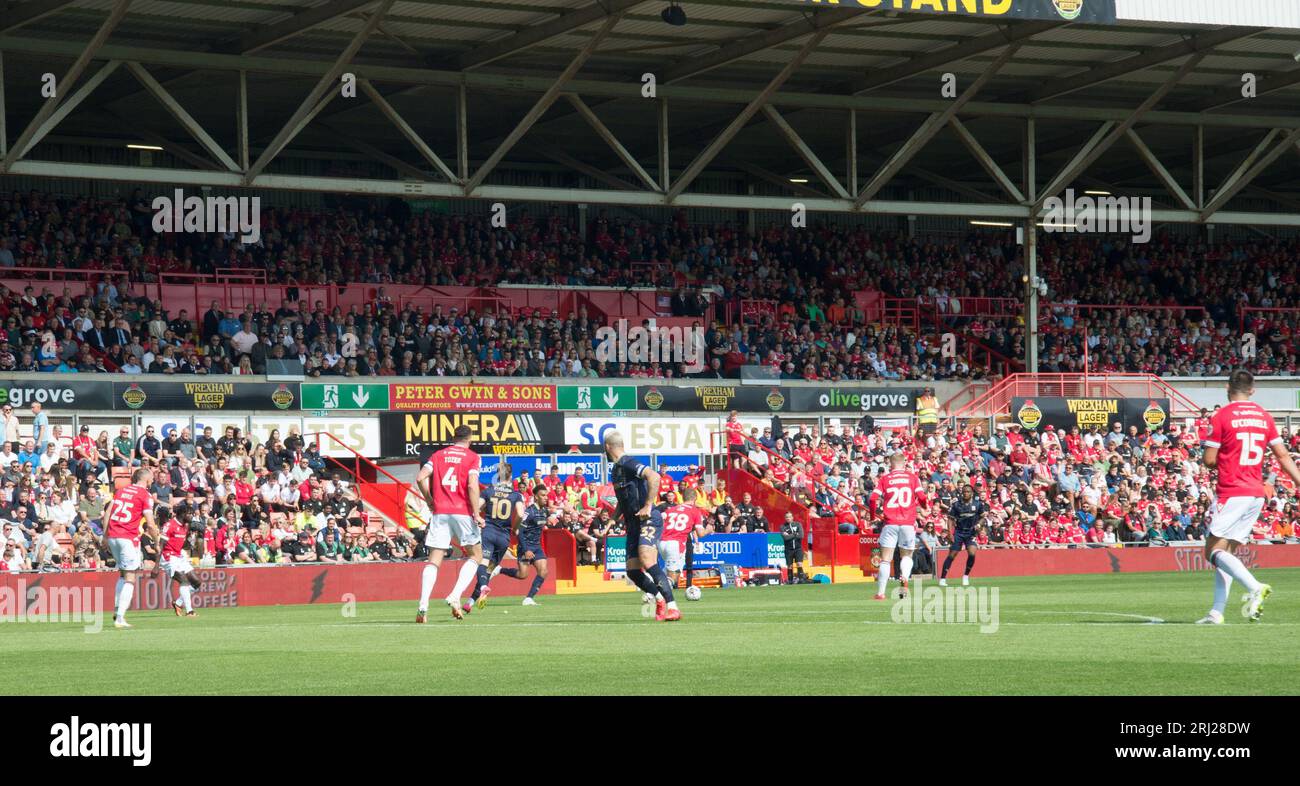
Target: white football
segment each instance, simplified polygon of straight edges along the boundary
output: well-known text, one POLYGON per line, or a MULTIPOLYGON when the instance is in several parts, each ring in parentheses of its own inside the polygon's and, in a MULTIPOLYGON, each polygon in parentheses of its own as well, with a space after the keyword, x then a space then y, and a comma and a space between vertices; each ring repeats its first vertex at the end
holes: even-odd
POLYGON ((691 586, 686 589, 686 596, 688 600, 697 601, 701 599, 702 593, 698 586, 691 586))

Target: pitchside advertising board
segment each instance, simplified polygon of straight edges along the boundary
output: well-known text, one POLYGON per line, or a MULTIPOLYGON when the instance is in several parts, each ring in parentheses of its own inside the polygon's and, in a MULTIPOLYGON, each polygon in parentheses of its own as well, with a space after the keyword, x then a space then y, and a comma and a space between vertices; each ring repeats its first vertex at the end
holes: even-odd
POLYGON ((0 383, 0 405, 8 404, 23 408, 39 402, 46 409, 73 408, 85 411, 113 409, 111 384, 96 381, 76 382, 51 379, 50 381, 25 381, 7 380, 0 383))
MULTIPOLYGON (((703 454, 725 450, 723 436, 712 436, 723 432, 725 419, 720 417, 655 418, 641 417, 571 418, 563 421, 563 437, 566 444, 576 446, 583 452, 595 452, 603 449, 603 441, 608 432, 617 431, 623 436, 626 450, 633 453, 703 454)), ((760 429, 772 425, 769 417, 739 417, 747 433, 752 426, 760 429)))
MULTIPOLYGON (((164 439, 173 432, 189 428, 193 437, 202 436, 205 427, 212 427, 214 439, 223 436, 226 426, 232 426, 247 434, 256 444, 263 444, 270 438, 272 431, 277 430, 282 440, 295 431, 303 437, 325 431, 338 439, 320 438, 320 450, 323 455, 344 458, 353 458, 352 450, 372 459, 382 457, 379 424, 376 418, 351 418, 305 417, 294 414, 275 416, 255 416, 251 417, 196 413, 177 413, 173 414, 147 414, 140 417, 140 428, 131 431, 132 438, 137 439, 144 434, 144 428, 153 427, 158 438, 164 439)), ((83 418, 80 422, 91 427, 90 435, 97 438, 101 431, 106 432, 110 441, 118 436, 123 422, 112 423, 83 418)))
POLYGON ((466 384, 391 384, 390 389, 390 409, 400 411, 540 412, 553 412, 557 409, 556 388, 552 385, 489 384, 470 383, 466 384))
POLYGON ((116 410, 147 411, 231 410, 252 411, 297 409, 300 391, 298 383, 196 381, 192 382, 154 381, 112 382, 112 408, 116 410))
POLYGON ((462 425, 470 426, 473 448, 478 452, 499 455, 528 455, 561 452, 566 451, 564 415, 558 413, 483 412, 466 413, 452 412, 425 412, 421 413, 386 413, 379 416, 381 449, 385 458, 411 457, 425 460, 435 450, 453 443, 455 430, 462 425))
POLYGON ((789 390, 790 410, 796 412, 818 412, 822 411, 876 413, 905 412, 910 413, 915 411, 915 401, 922 392, 923 388, 846 388, 798 387, 789 390))
POLYGON ((726 413, 733 410, 745 412, 782 412, 788 409, 788 396, 780 387, 751 387, 720 385, 695 385, 687 387, 663 386, 644 386, 639 388, 638 399, 641 409, 654 411, 681 412, 711 412, 726 413))
MULTIPOLYGON (((710 535, 693 542, 692 565, 694 569, 728 566, 751 568, 786 567, 784 544, 780 535, 771 533, 746 533, 742 534, 720 534, 710 535)), ((626 569, 627 550, 626 537, 611 537, 607 539, 605 570, 611 573, 624 573, 626 569)))
POLYGON ((1170 402, 1168 398, 1138 398, 1096 397, 1078 398, 1056 397, 1012 397, 1011 413, 1014 420, 1027 430, 1040 430, 1051 424, 1055 429, 1068 431, 1076 426, 1082 432, 1091 428, 1100 431, 1109 431, 1115 422, 1121 423, 1126 433, 1130 426, 1136 426, 1140 432, 1162 428, 1169 420, 1170 402))
POLYGON ((826 7, 863 8, 942 15, 946 16, 955 15, 1002 19, 1030 19, 1101 24, 1112 24, 1117 21, 1116 0, 790 0, 799 4, 826 7))

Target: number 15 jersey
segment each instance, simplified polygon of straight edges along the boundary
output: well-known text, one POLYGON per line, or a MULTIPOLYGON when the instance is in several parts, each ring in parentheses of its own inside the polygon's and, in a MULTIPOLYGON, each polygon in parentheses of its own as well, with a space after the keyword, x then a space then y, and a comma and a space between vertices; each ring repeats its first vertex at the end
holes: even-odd
POLYGON ((1211 419, 1210 432, 1204 443, 1205 448, 1217 448, 1217 496, 1219 503, 1231 497, 1263 497, 1263 463, 1273 444, 1282 441, 1271 415, 1256 403, 1249 401, 1237 401, 1220 408, 1211 419))

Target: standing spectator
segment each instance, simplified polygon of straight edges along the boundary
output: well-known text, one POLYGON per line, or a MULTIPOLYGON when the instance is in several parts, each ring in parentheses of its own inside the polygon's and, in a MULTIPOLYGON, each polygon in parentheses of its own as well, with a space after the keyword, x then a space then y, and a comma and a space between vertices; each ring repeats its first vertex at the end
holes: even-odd
POLYGON ((19 431, 20 421, 15 413, 12 404, 6 403, 0 410, 3 416, 4 434, 4 440, 14 445, 18 445, 20 440, 19 431))
POLYGON ((31 404, 31 410, 33 417, 33 431, 32 438, 36 445, 38 453, 45 453, 47 444, 51 441, 51 432, 48 414, 44 413, 42 406, 38 401, 31 404))

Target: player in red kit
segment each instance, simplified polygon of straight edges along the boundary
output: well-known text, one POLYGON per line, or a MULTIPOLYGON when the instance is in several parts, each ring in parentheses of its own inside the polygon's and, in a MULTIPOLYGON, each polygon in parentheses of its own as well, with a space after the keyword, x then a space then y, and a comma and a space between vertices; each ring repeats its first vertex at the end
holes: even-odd
POLYGON ((884 524, 880 536, 881 558, 878 570, 878 591, 874 599, 884 601, 895 549, 901 551, 900 574, 902 597, 906 595, 913 562, 911 555, 915 546, 915 531, 918 505, 928 508, 928 501, 923 491, 924 487, 917 475, 905 469, 907 458, 902 452, 895 452, 890 457, 890 471, 880 477, 871 495, 869 507, 872 517, 881 516, 884 524))
POLYGON ((461 596, 475 578, 482 558, 481 531, 484 521, 481 511, 481 494, 478 479, 480 459, 470 448, 472 431, 468 425, 460 425, 453 434, 454 444, 435 452, 417 475, 416 485, 432 512, 426 531, 425 545, 429 550, 428 563, 422 572, 420 601, 415 622, 425 623, 429 598, 436 582, 438 568, 453 539, 466 551, 467 559, 463 562, 453 591, 446 599, 454 619, 464 619, 461 596))
POLYGON ((691 536, 704 521, 703 512, 695 503, 697 494, 694 488, 687 488, 682 491, 683 502, 667 508, 663 514, 663 532, 658 551, 671 580, 675 586, 684 567, 690 543, 691 536))
POLYGON ((1263 481, 1263 466, 1267 452, 1272 452, 1282 469, 1299 485, 1300 472, 1281 438, 1271 415, 1249 399, 1254 393, 1253 375, 1239 369, 1228 378, 1228 405, 1219 409, 1211 419, 1210 432, 1204 443, 1204 464, 1218 471, 1216 501, 1205 544, 1205 558, 1215 569, 1214 603, 1210 611, 1198 624, 1221 624, 1233 578, 1247 587, 1242 614, 1252 621, 1259 620, 1264 600, 1273 592, 1270 585, 1259 582, 1232 552, 1233 548, 1249 541, 1268 494, 1263 481))
MULTIPOLYGON (((172 516, 172 510, 166 505, 158 507, 155 518, 166 521, 161 532, 161 558, 159 567, 165 570, 167 576, 179 586, 179 597, 172 604, 177 616, 197 617, 192 602, 192 592, 201 584, 194 572, 190 556, 190 529, 172 516)), ((170 588, 166 591, 170 596, 170 588)))
POLYGON ((102 520, 104 541, 114 558, 120 574, 116 586, 114 628, 131 628, 124 618, 133 597, 142 561, 140 545, 141 523, 143 519, 151 536, 157 540, 158 532, 152 508, 152 496, 147 488, 153 482, 153 472, 147 468, 139 468, 133 472, 130 484, 117 491, 112 501, 105 507, 102 520))

